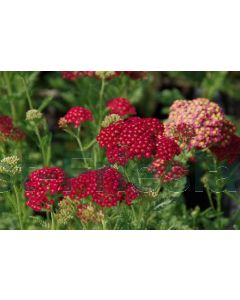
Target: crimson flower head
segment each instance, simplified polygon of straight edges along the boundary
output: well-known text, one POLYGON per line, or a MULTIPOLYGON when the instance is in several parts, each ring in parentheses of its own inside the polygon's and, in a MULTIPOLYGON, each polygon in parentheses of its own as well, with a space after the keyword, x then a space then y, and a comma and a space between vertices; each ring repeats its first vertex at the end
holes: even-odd
POLYGON ((62 127, 63 127, 68 124, 72 124, 75 128, 78 128, 81 124, 82 123, 86 121, 92 121, 93 119, 92 112, 89 110, 83 107, 74 107, 70 109, 64 117, 59 120, 59 126, 62 127))
POLYGON ((147 77, 147 72, 145 71, 124 71, 124 73, 132 79, 136 80, 139 79, 146 79, 147 77))
POLYGON ((136 110, 134 106, 130 103, 130 101, 124 98, 117 98, 110 100, 107 104, 107 108, 109 109, 111 113, 116 114, 120 115, 118 116, 132 115, 136 115, 136 110))
POLYGON ((166 161, 172 160, 174 157, 175 156, 180 154, 181 152, 181 150, 179 146, 176 141, 172 138, 164 136, 159 136, 161 137, 158 137, 156 145, 157 149, 155 157, 163 160, 166 161))
POLYGON ((63 78, 65 78, 72 81, 78 79, 76 78, 87 76, 87 77, 91 77, 95 75, 95 72, 93 71, 62 71, 61 73, 63 78))
POLYGON ((237 159, 240 157, 240 137, 234 134, 235 135, 232 135, 230 140, 228 144, 223 146, 219 145, 211 147, 210 149, 212 153, 216 156, 218 160, 222 161, 225 160, 229 163, 231 164, 237 159))
POLYGON ((62 196, 62 194, 66 182, 66 178, 63 170, 54 166, 53 168, 43 168, 35 171, 30 174, 28 180, 25 184, 25 195, 28 199, 26 205, 36 211, 40 211, 44 209, 46 210, 50 210, 52 206, 55 202, 56 197, 62 196))
POLYGON ((161 159, 155 159, 148 169, 150 172, 154 173, 156 178, 160 178, 164 183, 170 182, 174 180, 177 180, 187 175, 189 173, 188 172, 187 168, 180 163, 176 161, 173 160, 169 162, 161 159))
POLYGON ((24 139, 25 137, 25 133, 20 129, 14 126, 12 120, 9 116, 0 116, 0 140, 11 139, 9 140, 19 141, 24 139))
POLYGON ((119 202, 124 202, 129 205, 131 205, 132 201, 139 196, 139 192, 133 184, 126 181, 120 173, 116 169, 108 167, 105 167, 100 169, 88 171, 82 174, 75 178, 71 179, 70 184, 70 191, 64 194, 72 199, 80 201, 87 197, 91 197, 93 202, 103 207, 111 207, 116 206, 119 202))
POLYGON ((152 118, 146 118, 132 117, 125 120, 121 120, 115 123, 111 124, 107 128, 102 128, 97 138, 100 147, 105 148, 108 160, 111 163, 118 163, 122 165, 126 164, 130 160, 136 158, 138 159, 143 158, 149 158, 155 155, 156 151, 156 141, 158 136, 163 134, 164 128, 162 123, 158 119, 152 118))

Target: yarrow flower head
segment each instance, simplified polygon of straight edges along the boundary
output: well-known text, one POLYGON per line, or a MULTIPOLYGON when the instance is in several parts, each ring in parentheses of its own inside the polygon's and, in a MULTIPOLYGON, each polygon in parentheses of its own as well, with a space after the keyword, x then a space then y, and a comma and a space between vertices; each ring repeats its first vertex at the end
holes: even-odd
POLYGON ((120 202, 124 202, 129 205, 139 196, 139 192, 132 183, 125 181, 123 177, 115 168, 105 167, 101 169, 88 171, 82 174, 75 178, 71 179, 70 184, 70 188, 69 192, 66 192, 65 195, 70 197, 70 199, 81 200, 87 197, 91 197, 93 202, 103 207, 111 207, 115 206, 120 202))
POLYGON ((147 72, 143 71, 123 71, 125 72, 117 71, 62 71, 61 73, 63 78, 65 78, 72 81, 75 80, 80 77, 94 77, 98 79, 100 79, 104 78, 108 80, 109 80, 121 75, 122 73, 126 75, 130 78, 134 80, 141 79, 146 79, 147 75, 147 72))
POLYGON ((175 156, 180 154, 181 152, 180 148, 176 141, 172 138, 159 135, 161 136, 157 138, 157 142, 156 144, 157 150, 155 156, 157 158, 159 158, 165 161, 167 161, 172 160, 175 156))
POLYGON ((34 121, 39 120, 41 119, 43 115, 39 110, 35 109, 30 109, 32 110, 28 110, 26 113, 26 120, 29 121, 34 121))
POLYGON ((109 80, 120 75, 121 73, 122 72, 114 71, 62 71, 61 73, 63 78, 65 78, 72 81, 75 80, 80 77, 94 77, 98 79, 107 79, 109 80))
POLYGON ((97 138, 100 147, 105 148, 107 152, 107 158, 110 163, 118 163, 124 165, 130 160, 135 158, 149 158, 156 154, 156 140, 159 135, 163 134, 164 127, 162 123, 158 119, 152 118, 146 118, 132 117, 125 120, 121 120, 117 122, 112 124, 105 128, 102 128, 97 138))
POLYGON ((101 124, 101 127, 105 127, 104 128, 109 126, 109 125, 117 122, 121 120, 121 117, 117 114, 109 114, 111 115, 107 115, 104 119, 101 124))
POLYGON ((134 80, 141 79, 146 79, 147 77, 147 72, 143 71, 124 71, 124 73, 132 79, 136 79, 134 80))
POLYGON ((222 161, 226 160, 227 162, 231 164, 237 159, 240 157, 240 137, 236 135, 232 135, 230 140, 228 144, 224 146, 214 146, 210 148, 211 152, 216 156, 218 160, 222 161))
POLYGON ((22 140, 26 137, 25 136, 24 132, 20 129, 14 126, 11 118, 7 116, 0 116, 0 140, 5 141, 6 139, 18 141, 22 140))
POLYGON ((169 162, 161 159, 155 159, 149 168, 149 171, 155 174, 155 177, 159 178, 165 183, 182 178, 188 174, 188 172, 187 168, 180 163, 176 161, 173 160, 169 162))
POLYGON ((20 159, 16 156, 11 156, 3 158, 0 162, 0 172, 1 174, 5 174, 11 176, 13 176, 21 174, 22 170, 20 163, 20 159))
POLYGON ((72 80, 76 80, 77 78, 86 76, 89 77, 95 76, 95 71, 62 71, 61 73, 63 78, 65 78, 72 81, 72 80))
POLYGON ((25 195, 28 199, 26 205, 36 211, 40 211, 44 209, 50 211, 55 202, 57 197, 61 197, 63 191, 66 184, 66 178, 63 170, 54 166, 53 168, 43 168, 35 171, 30 174, 28 180, 25 184, 25 195))
POLYGON ((61 127, 63 128, 69 124, 73 125, 76 128, 78 128, 83 122, 88 121, 92 121, 93 119, 92 112, 89 110, 83 107, 72 107, 63 118, 60 118, 59 123, 59 127, 61 127))
POLYGON ((110 100, 107 104, 107 108, 109 109, 111 113, 117 114, 121 116, 132 115, 136 115, 136 113, 137 113, 135 108, 130 102, 130 101, 124 98, 117 98, 110 100))
POLYGON ((203 149, 217 144, 224 145, 228 144, 230 140, 232 135, 235 131, 235 127, 232 123, 225 119, 224 113, 220 107, 215 103, 203 98, 199 98, 191 101, 183 100, 176 100, 170 108, 170 112, 168 120, 167 119, 168 128, 171 128, 171 126, 179 126, 182 124, 186 124, 194 127, 195 135, 191 139, 189 145, 190 148, 194 148, 203 149))

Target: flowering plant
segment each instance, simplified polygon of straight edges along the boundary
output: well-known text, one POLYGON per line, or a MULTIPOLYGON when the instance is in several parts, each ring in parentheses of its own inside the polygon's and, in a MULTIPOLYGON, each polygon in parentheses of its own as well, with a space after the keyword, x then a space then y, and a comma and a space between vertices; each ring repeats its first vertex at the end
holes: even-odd
POLYGON ((4 228, 31 229, 43 228, 48 229, 143 229, 224 228, 233 222, 238 227, 238 220, 224 217, 223 211, 224 197, 236 202, 240 199, 227 188, 233 184, 229 181, 237 172, 236 164, 240 157, 240 137, 235 122, 229 119, 220 105, 211 99, 199 98, 188 100, 176 100, 174 90, 167 114, 159 113, 157 105, 154 113, 151 113, 151 106, 165 95, 159 83, 160 92, 154 89, 160 74, 151 72, 115 71, 67 71, 47 73, 25 72, 0 72, 3 83, 1 91, 9 107, 1 110, 0 121, 0 146, 1 152, 0 169, 1 203, 0 212, 7 220, 4 228), (186 201, 188 193, 192 188, 190 182, 197 171, 195 188, 203 191, 207 196, 207 207, 203 209, 198 204, 190 208, 186 201), (147 99, 154 99, 150 106, 147 99), (229 176, 225 177, 226 168, 229 172, 229 176))

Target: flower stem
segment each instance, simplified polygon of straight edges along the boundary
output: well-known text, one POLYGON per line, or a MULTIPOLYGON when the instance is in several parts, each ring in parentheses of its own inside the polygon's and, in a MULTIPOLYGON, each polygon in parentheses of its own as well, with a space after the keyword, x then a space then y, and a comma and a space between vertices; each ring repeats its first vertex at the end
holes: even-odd
POLYGON ((8 72, 3 72, 6 85, 7 93, 8 94, 9 102, 11 110, 12 117, 15 122, 16 119, 16 109, 12 100, 12 91, 10 82, 8 74, 8 72))
POLYGON ((100 118, 99 125, 100 127, 103 117, 103 100, 105 85, 105 78, 102 78, 100 91, 99 94, 100 111, 100 118))
POLYGON ((18 191, 15 184, 14 183, 13 188, 16 200, 17 208, 17 213, 19 222, 19 226, 21 230, 23 229, 23 225, 21 213, 20 201, 19 200, 18 191))
POLYGON ((54 214, 55 213, 51 212, 51 230, 55 230, 55 221, 54 214))
POLYGON ((84 154, 84 151, 80 137, 80 127, 78 127, 77 134, 75 137, 78 145, 80 149, 82 156, 85 167, 88 168, 88 164, 84 154))
POLYGON ((23 77, 22 76, 23 82, 24 87, 28 102, 30 110, 31 109, 33 109, 33 106, 31 98, 27 87, 26 79, 23 77))

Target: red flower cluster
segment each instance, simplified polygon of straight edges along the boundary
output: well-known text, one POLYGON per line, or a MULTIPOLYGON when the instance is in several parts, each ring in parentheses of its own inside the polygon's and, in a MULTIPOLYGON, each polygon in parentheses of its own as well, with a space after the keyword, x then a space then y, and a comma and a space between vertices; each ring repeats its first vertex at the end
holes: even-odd
POLYGON ((218 160, 222 161, 225 160, 229 162, 230 164, 240 157, 240 137, 235 135, 232 135, 230 141, 227 145, 223 146, 214 146, 210 148, 210 149, 215 156, 216 156, 218 160))
POLYGON ((170 182, 174 180, 180 179, 188 174, 188 169, 178 162, 173 160, 171 161, 165 161, 161 159, 157 159, 150 165, 149 170, 151 172, 155 173, 155 176, 160 178, 163 182, 170 182))
POLYGON ((75 80, 79 77, 85 77, 83 76, 89 77, 93 77, 95 75, 95 71, 62 71, 61 73, 63 78, 65 78, 69 80, 75 80))
MULTIPOLYGON (((65 78, 69 80, 75 80, 80 77, 95 77, 98 79, 100 78, 97 73, 99 73, 96 71, 62 71, 61 73, 63 78, 65 78)), ((125 72, 117 71, 113 71, 112 74, 106 79, 110 79, 109 80, 120 75, 123 73, 129 77, 129 78, 137 80, 138 79, 145 79, 147 75, 147 72, 141 71, 123 71, 125 72)))
POLYGON ((163 160, 166 161, 172 160, 174 157, 175 156, 180 154, 181 152, 181 150, 179 146, 176 141, 172 138, 164 136, 159 136, 157 140, 156 147, 157 145, 157 151, 155 157, 163 160))
POLYGON ((107 104, 107 108, 109 109, 111 113, 116 114, 120 115, 118 116, 135 115, 137 113, 135 108, 127 99, 123 98, 117 98, 110 100, 107 104))
POLYGON ((139 196, 139 192, 133 184, 126 182, 120 173, 116 169, 107 167, 101 169, 89 171, 78 176, 78 177, 71 179, 70 184, 70 191, 64 194, 75 200, 82 200, 82 199, 90 196, 95 203, 103 207, 111 207, 115 206, 120 202, 124 202, 129 205, 131 205, 132 201, 139 196))
POLYGON ((12 140, 19 141, 24 139, 25 137, 25 136, 24 132, 20 129, 14 126, 11 118, 7 116, 0 116, 0 140, 10 139, 12 140))
POLYGON ((64 117, 60 119, 59 123, 60 127, 64 127, 64 125, 69 124, 73 124, 75 128, 79 127, 81 123, 85 122, 86 121, 92 121, 93 119, 92 112, 89 110, 85 108, 81 107, 74 107, 70 109, 64 117))
POLYGON ((36 211, 40 211, 43 209, 50 210, 55 201, 56 196, 61 196, 66 182, 66 178, 62 169, 58 168, 42 168, 44 169, 37 170, 31 173, 28 180, 25 184, 25 195, 28 199, 26 205, 36 211))
POLYGON ((102 128, 97 138, 98 142, 101 148, 106 148, 108 161, 111 163, 118 163, 124 165, 130 160, 135 158, 149 158, 155 155, 156 151, 156 141, 158 136, 163 134, 164 128, 163 124, 157 119, 153 118, 146 118, 132 117, 125 120, 121 120, 115 123, 111 124, 107 128, 102 128))

